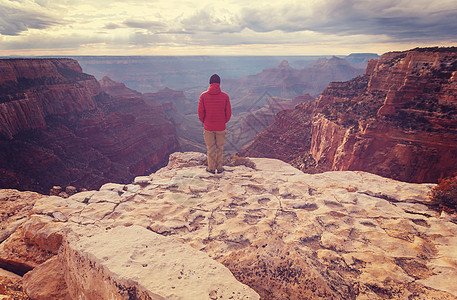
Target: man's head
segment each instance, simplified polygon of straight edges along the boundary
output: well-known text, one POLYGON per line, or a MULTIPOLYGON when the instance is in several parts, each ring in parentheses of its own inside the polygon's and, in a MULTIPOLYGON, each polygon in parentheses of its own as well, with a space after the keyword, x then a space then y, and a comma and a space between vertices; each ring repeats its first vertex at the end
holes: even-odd
POLYGON ((213 74, 210 78, 209 82, 210 84, 215 83, 220 83, 220 78, 217 74, 213 74))

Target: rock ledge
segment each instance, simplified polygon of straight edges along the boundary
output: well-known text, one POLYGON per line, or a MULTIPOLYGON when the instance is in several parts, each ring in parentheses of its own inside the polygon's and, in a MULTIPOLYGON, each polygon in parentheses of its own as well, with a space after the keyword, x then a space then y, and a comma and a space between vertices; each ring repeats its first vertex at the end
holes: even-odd
POLYGON ((35 258, 34 269, 23 278, 28 295, 44 295, 45 284, 36 286, 40 278, 53 287, 68 286, 67 292, 59 298, 78 295, 85 299, 92 298, 87 290, 93 290, 101 282, 98 296, 111 292, 126 300, 132 292, 138 297, 161 297, 175 299, 243 299, 260 297, 266 299, 376 299, 380 298, 403 299, 457 299, 455 280, 457 276, 457 222, 454 216, 438 213, 430 208, 427 193, 435 185, 405 183, 363 172, 339 171, 308 175, 279 160, 260 158, 252 159, 257 169, 242 166, 228 167, 222 175, 215 175, 205 172, 204 155, 199 153, 176 153, 171 156, 169 165, 146 177, 137 178, 136 184, 123 185, 112 183, 104 185, 99 191, 80 192, 66 199, 58 197, 44 197, 37 200, 30 215, 17 231, 0 245, 0 259, 15 248, 14 260, 31 260, 27 253, 47 254, 35 258))

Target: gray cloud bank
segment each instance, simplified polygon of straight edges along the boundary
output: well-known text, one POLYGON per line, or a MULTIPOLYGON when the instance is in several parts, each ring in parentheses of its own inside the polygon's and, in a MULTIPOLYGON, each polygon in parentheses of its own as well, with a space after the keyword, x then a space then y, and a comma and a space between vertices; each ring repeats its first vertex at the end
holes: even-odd
POLYGON ((63 21, 49 14, 45 13, 41 11, 35 11, 25 8, 22 9, 9 7, 1 3, 0 4, 0 34, 5 35, 15 36, 29 29, 45 29, 55 25, 63 24, 63 21))
POLYGON ((239 12, 227 14, 220 16, 217 11, 209 9, 196 11, 191 15, 177 20, 168 26, 169 32, 200 33, 239 33, 246 29, 259 33, 266 33, 280 30, 284 33, 309 32, 342 36, 359 35, 377 36, 381 35, 392 41, 421 41, 457 39, 457 1, 425 1, 421 0, 411 1, 395 1, 387 0, 383 1, 349 0, 325 0, 311 7, 305 3, 297 2, 273 6, 265 5, 255 8, 241 8, 239 12))
MULTIPOLYGON (((457 0, 322 0, 310 2, 287 1, 261 5, 256 7, 241 2, 236 11, 227 8, 217 9, 212 5, 204 9, 199 8, 192 12, 188 11, 171 20, 146 20, 133 15, 124 17, 117 22, 108 19, 102 28, 94 28, 94 32, 103 32, 104 36, 90 36, 91 42, 117 43, 122 42, 119 38, 111 40, 107 37, 112 31, 128 28, 135 30, 129 37, 127 42, 139 45, 173 42, 191 45, 228 45, 262 43, 266 44, 275 42, 287 44, 308 42, 306 33, 316 33, 322 36, 330 35, 342 38, 360 35, 371 37, 371 42, 377 42, 377 36, 382 37, 382 42, 412 42, 457 41, 457 0), (184 35, 188 37, 178 37, 184 35)), ((43 9, 19 8, 9 6, 0 0, 0 36, 18 36, 30 29, 51 29, 58 26, 67 25, 77 28, 79 24, 74 24, 57 14, 52 15, 43 9)), ((37 39, 29 37, 6 46, 11 49, 21 43, 25 45, 37 39)), ((88 42, 83 35, 74 34, 72 42, 82 44, 88 42)), ((42 47, 46 44, 50 47, 57 41, 42 41, 42 47)), ((364 41, 370 39, 365 37, 364 41)))
POLYGON ((457 37, 457 1, 442 1, 441 6, 439 1, 400 1, 367 1, 345 0, 328 0, 322 2, 310 11, 306 5, 297 3, 290 5, 286 5, 277 10, 272 7, 265 6, 253 9, 249 8, 243 10, 240 19, 243 26, 258 32, 269 32, 275 30, 280 30, 285 32, 310 31, 326 34, 345 35, 386 35, 396 39, 404 39, 453 38, 457 37), (432 7, 430 3, 438 4, 432 7))

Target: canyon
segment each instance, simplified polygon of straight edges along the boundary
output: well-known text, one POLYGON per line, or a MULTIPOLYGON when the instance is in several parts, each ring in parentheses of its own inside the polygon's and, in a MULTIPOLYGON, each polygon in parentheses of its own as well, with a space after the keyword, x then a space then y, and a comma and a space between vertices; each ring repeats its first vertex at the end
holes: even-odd
MULTIPOLYGON (((201 133, 202 126, 196 115, 197 102, 186 97, 190 90, 179 91, 166 88, 143 94, 105 76, 98 81, 91 75, 84 73, 76 60, 63 58, 44 59, 1 59, 0 106, 0 169, 1 187, 38 191, 45 194, 55 185, 64 187, 69 185, 89 189, 96 188, 107 182, 128 182, 135 176, 150 172, 166 164, 168 155, 177 150, 206 152, 206 147, 201 133)), ((224 80, 224 85, 232 95, 232 105, 235 112, 228 126, 229 132, 226 145, 226 154, 233 154, 274 121, 275 114, 284 109, 293 109, 299 102, 312 100, 311 95, 303 95, 290 99, 286 97, 300 94, 307 85, 325 85, 330 79, 351 77, 358 69, 351 67, 347 61, 334 57, 330 59, 317 61, 312 68, 294 69, 285 60, 278 66, 238 80, 224 80), (322 72, 319 83, 306 82, 322 72), (341 70, 352 70, 347 75, 341 70)), ((201 93, 207 86, 203 85, 195 90, 201 93)), ((109 65, 116 63, 112 61, 101 60, 109 65)))
MULTIPOLYGON (((78 62, 72 59, 0 59, 0 298, 11 299, 391 299, 457 299, 457 290, 454 283, 457 273, 457 216, 450 210, 444 211, 428 197, 438 179, 456 173, 457 137, 457 48, 425 48, 388 53, 368 62, 365 73, 348 81, 332 82, 316 99, 297 84, 299 71, 284 61, 277 67, 232 82, 236 100, 248 95, 259 95, 258 101, 234 101, 234 107, 242 118, 232 120, 229 129, 238 134, 233 150, 246 143, 257 133, 255 139, 237 154, 225 162, 223 174, 211 174, 205 171, 206 156, 196 133, 201 125, 192 114, 186 92, 163 88, 155 92, 141 93, 106 76, 99 80, 83 72, 78 62), (65 198, 47 193, 54 184, 65 186, 70 183, 77 187, 65 198), (270 91, 261 95, 261 81, 269 81, 270 91)), ((335 64, 348 72, 349 63, 336 58, 315 62, 316 69, 335 64)), ((366 56, 351 57, 362 65, 366 56)))
POLYGON ((0 190, 0 203, 3 211, 13 213, 2 215, 0 266, 21 275, 0 273, 0 280, 14 282, 21 288, 8 292, 22 299, 182 299, 457 299, 457 290, 454 282, 457 275, 457 216, 436 210, 426 195, 435 185, 406 183, 359 171, 333 171, 317 174, 306 174, 278 159, 256 158, 226 166, 224 174, 214 175, 205 171, 205 154, 192 152, 171 154, 167 166, 150 175, 137 177, 129 184, 107 183, 97 190, 81 192, 66 199, 13 190, 0 190))
POLYGON ((457 172, 457 48, 419 48, 407 51, 386 53, 377 60, 370 60, 365 74, 345 82, 334 82, 329 84, 316 101, 298 104, 294 109, 281 112, 277 115, 274 123, 256 136, 254 141, 241 150, 238 154, 251 157, 268 157, 281 159, 292 164, 302 170, 313 173, 329 170, 355 170, 364 171, 407 182, 433 182, 457 172))
POLYGON ((54 59, 10 59, 0 60, 0 177, 1 187, 15 188, 46 193, 55 185, 72 185, 78 188, 96 189, 106 182, 129 182, 136 176, 151 172, 165 165, 169 154, 180 149, 175 129, 160 106, 147 105, 141 94, 133 91, 126 94, 116 94, 116 89, 103 81, 105 89, 94 77, 83 72, 77 61, 70 59, 52 58, 54 59), (111 95, 106 93, 110 89, 111 95))
POLYGON ((201 133, 202 127, 196 115, 198 100, 201 93, 206 90, 209 76, 215 72, 222 76, 222 89, 229 94, 232 104, 232 120, 228 123, 227 140, 225 148, 227 154, 234 154, 254 138, 254 136, 273 122, 275 114, 284 109, 293 109, 300 100, 305 101, 317 96, 332 81, 345 81, 363 73, 369 58, 377 58, 377 54, 362 53, 341 57, 310 56, 290 57, 245 57, 241 56, 227 57, 206 56, 176 57, 76 57, 86 71, 99 77, 109 76, 113 80, 124 83, 129 87, 142 92, 148 97, 154 98, 165 104, 165 111, 176 128, 182 151, 207 151, 201 133))
MULTIPOLYGON (((225 152, 231 155, 235 153, 252 140, 256 134, 260 132, 274 122, 275 114, 286 109, 291 109, 301 102, 313 100, 332 80, 345 81, 363 73, 362 69, 352 66, 346 59, 333 57, 327 59, 321 58, 314 62, 306 62, 306 68, 293 68, 286 59, 273 68, 267 68, 256 74, 242 77, 238 79, 223 78, 221 86, 230 96, 233 114, 232 119, 227 125, 227 141, 225 145, 225 152)), ((169 61, 165 66, 172 67, 180 61, 186 62, 178 74, 172 75, 173 69, 163 70, 163 74, 151 75, 158 70, 151 69, 146 75, 145 66, 139 67, 139 61, 118 60, 114 57, 110 59, 80 58, 92 72, 99 73, 103 71, 119 77, 118 64, 123 66, 127 65, 127 70, 121 77, 130 85, 139 87, 141 85, 134 75, 130 76, 136 66, 143 71, 142 83, 149 77, 149 83, 154 85, 154 80, 161 78, 162 86, 166 85, 177 86, 177 82, 181 83, 180 91, 166 87, 154 92, 143 93, 146 103, 155 106, 157 101, 161 103, 169 119, 176 128, 180 145, 183 151, 193 151, 206 152, 206 147, 202 135, 202 126, 196 114, 199 94, 207 89, 207 74, 195 78, 195 72, 200 72, 209 68, 208 61, 204 59, 200 61, 195 58, 176 58, 176 61, 169 61), (192 70, 185 69, 192 66, 192 70), (193 81, 195 86, 190 85, 193 81), (197 79, 201 81, 194 82, 197 79)), ((223 75, 227 70, 221 68, 231 62, 236 66, 242 62, 246 64, 245 68, 256 65, 256 60, 263 60, 255 57, 249 62, 242 58, 209 58, 219 61, 211 66, 223 75)), ((374 57, 368 54, 347 56, 358 65, 366 63, 367 57, 374 57)), ((146 65, 155 63, 160 65, 167 59, 163 58, 141 58, 146 65)), ((297 65, 297 58, 290 57, 291 61, 297 65)), ((232 66, 227 69, 236 74, 232 66)), ((263 58, 268 62, 268 58, 263 58)))

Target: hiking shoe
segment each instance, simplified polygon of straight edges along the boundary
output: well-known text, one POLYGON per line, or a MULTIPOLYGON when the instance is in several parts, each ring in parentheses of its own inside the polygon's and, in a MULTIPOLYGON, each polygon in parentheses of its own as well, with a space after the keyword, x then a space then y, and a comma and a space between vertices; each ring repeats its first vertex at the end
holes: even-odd
POLYGON ((216 171, 215 170, 211 170, 207 168, 206 171, 213 174, 216 174, 216 171))
POLYGON ((223 172, 224 172, 224 168, 220 169, 217 169, 217 173, 219 174, 223 172))

